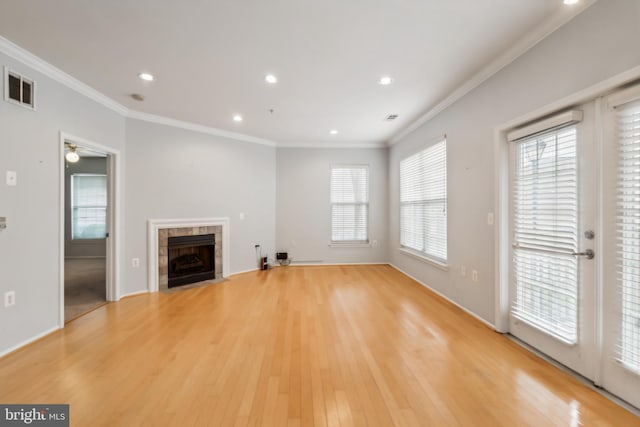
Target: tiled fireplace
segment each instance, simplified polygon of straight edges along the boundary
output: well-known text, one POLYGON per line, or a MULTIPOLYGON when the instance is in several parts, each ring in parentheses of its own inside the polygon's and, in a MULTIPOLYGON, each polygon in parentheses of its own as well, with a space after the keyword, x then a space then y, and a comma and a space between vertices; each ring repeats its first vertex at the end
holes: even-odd
POLYGON ((222 278, 222 226, 208 226, 204 227, 171 228, 158 230, 158 259, 159 289, 164 290, 173 287, 206 280, 222 278), (185 239, 177 239, 186 237, 201 237, 191 244, 185 239), (171 240, 179 242, 171 247, 171 240), (181 260, 186 267, 180 267, 181 260), (187 274, 180 274, 183 270, 187 274))
POLYGON ((220 279, 227 276, 229 271, 228 248, 228 218, 213 218, 211 219, 193 219, 183 220, 173 219, 148 221, 148 272, 149 282, 148 287, 150 291, 166 290, 178 286, 207 280, 220 279))

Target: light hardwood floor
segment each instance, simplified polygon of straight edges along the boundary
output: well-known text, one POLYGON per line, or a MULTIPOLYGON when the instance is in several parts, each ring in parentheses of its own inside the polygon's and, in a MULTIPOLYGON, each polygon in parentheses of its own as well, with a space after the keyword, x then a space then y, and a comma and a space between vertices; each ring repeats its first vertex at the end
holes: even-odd
POLYGON ((342 267, 287 267, 235 276, 228 282, 171 294, 142 295, 109 304, 67 324, 66 328, 0 360, 0 403, 70 403, 72 425, 89 426, 227 426, 353 426, 640 426, 640 419, 492 330, 388 266, 348 266, 342 267))

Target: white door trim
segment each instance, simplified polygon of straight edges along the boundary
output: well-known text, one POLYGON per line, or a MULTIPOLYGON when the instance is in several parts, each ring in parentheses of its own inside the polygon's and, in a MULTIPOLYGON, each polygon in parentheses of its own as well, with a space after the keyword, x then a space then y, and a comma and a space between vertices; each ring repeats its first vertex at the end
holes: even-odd
POLYGON ((59 327, 64 328, 64 257, 65 227, 65 142, 70 142, 83 147, 108 154, 110 158, 107 174, 111 190, 108 196, 108 216, 110 220, 108 228, 109 237, 107 241, 106 296, 108 301, 118 301, 120 297, 120 280, 121 226, 122 211, 121 194, 121 183, 122 163, 120 151, 99 143, 61 131, 59 135, 59 165, 60 169, 59 182, 59 203, 60 213, 59 236, 59 250, 60 254, 59 267, 59 327))

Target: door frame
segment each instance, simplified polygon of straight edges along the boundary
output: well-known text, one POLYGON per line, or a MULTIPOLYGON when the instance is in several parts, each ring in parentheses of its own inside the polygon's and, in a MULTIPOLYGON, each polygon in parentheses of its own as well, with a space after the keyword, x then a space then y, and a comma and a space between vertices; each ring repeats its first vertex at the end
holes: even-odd
POLYGON ((59 327, 64 329, 64 300, 65 296, 64 283, 64 277, 65 271, 64 267, 65 219, 65 201, 67 196, 65 192, 65 142, 72 143, 93 150, 107 154, 107 172, 108 188, 112 191, 108 192, 108 209, 107 213, 109 238, 106 239, 106 262, 106 301, 118 301, 121 295, 120 280, 121 227, 122 209, 120 201, 121 197, 121 158, 120 151, 105 145, 61 131, 59 135, 59 212, 60 216, 59 237, 59 327))

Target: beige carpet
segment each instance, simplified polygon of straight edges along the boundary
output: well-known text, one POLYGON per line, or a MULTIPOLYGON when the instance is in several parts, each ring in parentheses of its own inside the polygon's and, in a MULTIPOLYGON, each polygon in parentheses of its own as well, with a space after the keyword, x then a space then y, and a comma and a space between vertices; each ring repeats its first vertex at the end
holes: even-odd
POLYGON ((65 259, 65 322, 85 313, 106 302, 106 259, 65 259))

